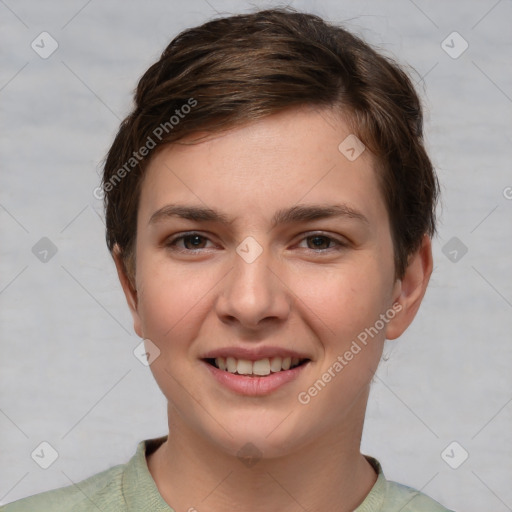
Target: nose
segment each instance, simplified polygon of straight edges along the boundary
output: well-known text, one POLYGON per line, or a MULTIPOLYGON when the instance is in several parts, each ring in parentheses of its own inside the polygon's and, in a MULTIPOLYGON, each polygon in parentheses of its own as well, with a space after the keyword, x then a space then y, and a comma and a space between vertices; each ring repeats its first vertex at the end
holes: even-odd
POLYGON ((269 250, 265 249, 254 261, 250 262, 241 257, 238 253, 234 254, 232 269, 221 282, 221 288, 216 303, 216 312, 222 322, 243 329, 252 331, 259 330, 285 322, 289 315, 293 299, 293 295, 285 283, 283 273, 279 271, 279 266, 275 260, 273 261, 269 250))

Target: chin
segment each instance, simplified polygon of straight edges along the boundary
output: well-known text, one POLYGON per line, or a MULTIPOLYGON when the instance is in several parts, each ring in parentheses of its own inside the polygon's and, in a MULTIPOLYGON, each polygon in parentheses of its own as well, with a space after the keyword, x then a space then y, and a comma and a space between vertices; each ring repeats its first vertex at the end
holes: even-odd
POLYGON ((301 445, 305 444, 305 439, 309 436, 304 421, 300 426, 294 423, 293 413, 288 416, 289 412, 278 414, 272 414, 263 419, 260 412, 257 415, 238 413, 236 422, 227 422, 222 425, 227 427, 228 432, 216 425, 202 434, 207 438, 213 441, 217 447, 227 454, 242 459, 271 459, 285 456, 299 450, 301 445))

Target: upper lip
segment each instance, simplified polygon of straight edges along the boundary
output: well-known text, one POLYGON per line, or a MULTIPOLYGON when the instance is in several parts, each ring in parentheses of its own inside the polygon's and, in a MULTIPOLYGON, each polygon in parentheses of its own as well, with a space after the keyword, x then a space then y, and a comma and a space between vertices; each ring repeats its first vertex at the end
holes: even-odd
POLYGON ((303 359, 312 359, 303 353, 288 349, 276 347, 261 347, 257 348, 241 347, 232 347, 234 346, 212 350, 206 353, 200 358, 205 359, 214 359, 220 357, 232 357, 236 359, 243 359, 251 361, 254 361, 266 358, 279 357, 287 357, 303 359))

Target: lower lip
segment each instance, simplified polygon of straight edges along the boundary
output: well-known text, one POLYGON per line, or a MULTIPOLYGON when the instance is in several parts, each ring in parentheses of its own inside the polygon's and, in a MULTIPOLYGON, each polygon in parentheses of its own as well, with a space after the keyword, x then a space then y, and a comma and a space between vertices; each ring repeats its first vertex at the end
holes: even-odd
POLYGON ((267 375, 254 377, 235 374, 222 370, 204 361, 202 361, 215 379, 220 383, 233 391, 246 396, 261 396, 269 394, 286 384, 295 380, 308 365, 308 362, 289 370, 284 370, 267 375))

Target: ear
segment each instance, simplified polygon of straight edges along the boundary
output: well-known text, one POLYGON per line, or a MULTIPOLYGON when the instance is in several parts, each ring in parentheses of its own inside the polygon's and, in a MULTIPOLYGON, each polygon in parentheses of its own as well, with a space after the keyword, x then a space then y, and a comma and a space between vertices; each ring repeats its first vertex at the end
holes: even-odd
POLYGON ((138 313, 138 300, 137 291, 134 284, 130 280, 124 263, 121 256, 121 251, 117 243, 116 245, 115 243, 112 255, 115 263, 119 279, 129 307, 134 323, 134 329, 139 337, 144 338, 142 334, 141 323, 140 317, 138 313))
POLYGON ((431 239, 428 235, 424 235, 420 248, 414 253, 410 255, 405 273, 402 279, 396 281, 393 296, 394 310, 398 311, 394 318, 388 322, 386 330, 386 339, 396 339, 406 330, 413 320, 419 308, 426 291, 429 282, 433 267, 431 239))

